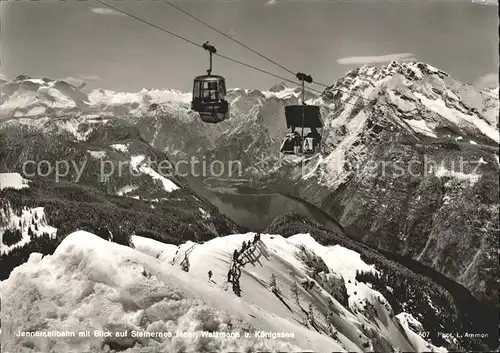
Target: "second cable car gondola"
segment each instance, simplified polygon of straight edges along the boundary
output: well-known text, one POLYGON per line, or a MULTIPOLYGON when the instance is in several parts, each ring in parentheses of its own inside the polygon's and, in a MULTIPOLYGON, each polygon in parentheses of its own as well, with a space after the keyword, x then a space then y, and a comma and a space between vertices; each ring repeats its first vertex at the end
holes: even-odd
POLYGON ((302 73, 298 73, 297 78, 302 82, 302 104, 296 105, 290 105, 285 107, 285 113, 287 128, 289 130, 282 143, 280 150, 283 154, 289 154, 310 156, 319 152, 323 123, 319 106, 306 105, 304 101, 305 96, 304 81, 312 84, 312 77, 302 73), (295 129, 300 128, 300 135, 295 129), (308 134, 304 136, 306 129, 308 130, 308 134))
POLYGON ((229 118, 229 105, 226 99, 226 87, 224 77, 211 74, 212 68, 212 56, 216 51, 215 47, 206 43, 202 45, 205 50, 209 51, 210 55, 210 66, 206 75, 199 76, 194 79, 192 100, 191 105, 191 109, 198 112, 202 121, 208 123, 219 123, 229 118))
POLYGON ((317 106, 302 104, 300 105, 291 105, 285 107, 285 113, 287 128, 289 131, 287 135, 284 139, 281 148, 281 152, 285 154, 293 154, 297 155, 302 154, 308 156, 318 153, 321 140, 321 135, 323 127, 323 123, 320 112, 320 108, 317 106), (295 131, 297 128, 300 132, 295 131))

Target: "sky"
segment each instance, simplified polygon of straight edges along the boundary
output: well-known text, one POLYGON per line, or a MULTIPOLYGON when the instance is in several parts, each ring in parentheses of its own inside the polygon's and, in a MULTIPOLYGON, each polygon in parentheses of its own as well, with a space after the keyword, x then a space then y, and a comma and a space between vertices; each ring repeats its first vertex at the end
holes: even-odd
MULTIPOLYGON (((413 60, 425 62, 446 71, 458 80, 484 87, 498 85, 498 0, 217 0, 170 0, 177 6, 292 71, 310 74, 314 81, 330 85, 350 70, 362 65, 380 65, 395 60, 413 60)), ((12 78, 20 74, 57 79, 73 78, 84 80, 89 86, 122 91, 136 91, 146 88, 167 88, 190 91, 193 77, 204 73, 208 67, 208 53, 202 49, 107 7, 97 1, 85 0, 9 0, 1 2, 1 65, 1 78, 12 78)), ((271 63, 159 0, 104 0, 109 4, 199 44, 209 41, 217 47, 218 53, 295 81, 294 75, 271 63)), ((248 88, 267 89, 283 80, 215 56, 213 73, 223 75, 229 88, 248 88)), ((321 90, 320 85, 311 87, 321 90)))

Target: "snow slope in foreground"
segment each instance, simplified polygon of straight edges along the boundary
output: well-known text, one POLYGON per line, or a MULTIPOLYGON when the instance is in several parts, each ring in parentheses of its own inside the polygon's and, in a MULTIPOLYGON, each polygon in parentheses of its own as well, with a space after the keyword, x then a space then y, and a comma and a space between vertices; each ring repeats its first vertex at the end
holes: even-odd
POLYGON ((68 236, 51 256, 32 254, 28 262, 16 268, 2 284, 2 351, 16 351, 22 346, 45 352, 101 352, 105 343, 123 349, 138 343, 141 347, 130 348, 126 352, 219 352, 288 351, 297 352, 306 350, 318 352, 347 351, 391 351, 395 346, 404 351, 429 351, 430 346, 417 335, 409 335, 410 331, 393 315, 387 302, 379 293, 352 281, 353 286, 359 286, 357 293, 350 293, 349 308, 344 307, 319 285, 307 291, 299 285, 300 307, 292 298, 290 287, 294 281, 300 283, 305 279, 311 280, 305 258, 326 255, 324 259, 333 278, 350 278, 354 267, 368 268, 356 254, 340 247, 327 248, 317 244, 309 235, 299 235, 286 239, 278 235, 262 235, 261 241, 251 249, 240 279, 242 294, 238 298, 225 283, 232 253, 242 242, 253 238, 253 233, 216 238, 203 244, 187 243, 177 247, 134 236, 135 249, 106 241, 92 234, 80 231, 68 236), (128 330, 128 338, 77 337, 52 338, 16 337, 18 331, 48 331, 73 332, 108 330, 113 333, 128 330), (147 332, 171 332, 174 337, 130 337, 134 334, 147 332), (306 325, 305 312, 311 303, 314 308, 315 325, 306 325), (269 290, 268 281, 274 272, 281 299, 269 290), (181 270, 179 265, 190 247, 190 268, 188 273, 181 270), (292 337, 276 338, 259 336, 256 331, 286 333, 292 337), (355 307, 359 301, 371 302, 373 308, 371 314, 355 307), (337 337, 329 337, 325 315, 328 311, 337 337), (226 337, 203 337, 203 332, 226 332, 226 337), (213 270, 212 282, 208 281, 207 270, 213 270), (176 332, 190 333, 184 337, 176 337, 176 332))

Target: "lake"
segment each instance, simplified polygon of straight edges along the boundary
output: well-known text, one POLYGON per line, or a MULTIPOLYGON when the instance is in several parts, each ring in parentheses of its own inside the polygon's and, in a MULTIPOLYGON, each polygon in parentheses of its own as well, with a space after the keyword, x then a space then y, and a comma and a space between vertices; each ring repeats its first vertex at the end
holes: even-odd
POLYGON ((329 229, 338 230, 339 226, 333 219, 320 209, 303 201, 284 195, 267 191, 260 191, 241 184, 241 182, 236 181, 232 183, 227 181, 223 183, 215 182, 202 182, 198 180, 188 180, 191 187, 198 193, 206 198, 218 208, 221 213, 225 215, 239 225, 253 231, 261 231, 268 227, 275 218, 286 213, 294 213, 305 216, 314 221, 329 229))

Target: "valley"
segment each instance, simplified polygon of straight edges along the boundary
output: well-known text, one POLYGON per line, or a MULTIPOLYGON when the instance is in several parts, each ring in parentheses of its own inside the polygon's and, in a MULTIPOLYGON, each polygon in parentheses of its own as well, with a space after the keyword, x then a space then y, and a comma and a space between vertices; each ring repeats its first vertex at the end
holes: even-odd
POLYGON ((339 224, 330 218, 326 213, 312 205, 304 201, 267 190, 263 190, 255 189, 246 183, 239 181, 213 181, 201 181, 194 178, 188 178, 188 183, 195 191, 202 195, 218 208, 220 212, 232 220, 240 226, 251 231, 262 231, 268 227, 272 222, 276 218, 287 213, 292 213, 304 216, 316 222, 329 229, 337 229, 339 224))

